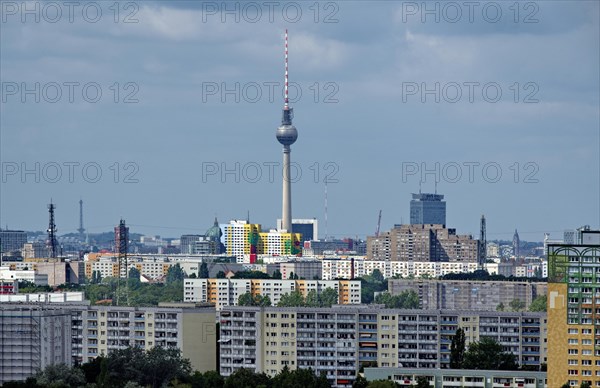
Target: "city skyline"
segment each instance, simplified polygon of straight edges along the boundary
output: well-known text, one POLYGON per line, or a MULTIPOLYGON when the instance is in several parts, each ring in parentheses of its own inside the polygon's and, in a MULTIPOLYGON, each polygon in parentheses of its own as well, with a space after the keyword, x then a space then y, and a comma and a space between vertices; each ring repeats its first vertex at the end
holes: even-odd
POLYGON ((278 93, 270 100, 268 82, 280 82, 281 40, 286 27, 293 33, 294 80, 303 97, 289 92, 303 136, 294 145, 302 175, 294 185, 294 215, 299 218, 318 218, 324 236, 364 238, 375 233, 378 211, 383 210, 381 230, 409 220, 410 193, 436 191, 446 196, 448 225, 462 234, 478 235, 480 214, 486 214, 488 240, 510 239, 516 227, 525 241, 542 241, 544 232, 560 238, 564 229, 599 225, 598 40, 598 3, 535 2, 538 12, 522 9, 518 16, 506 6, 501 21, 491 22, 476 11, 474 23, 464 18, 452 24, 444 13, 426 17, 401 3, 342 3, 330 9, 320 2, 318 16, 306 3, 301 20, 293 24, 280 15, 251 24, 240 12, 239 22, 190 2, 144 3, 135 12, 136 23, 123 23, 130 10, 121 9, 116 24, 108 7, 97 24, 77 16, 75 21, 24 23, 8 14, 2 25, 2 88, 0 225, 15 229, 44 230, 47 224, 46 205, 51 197, 57 205, 56 223, 61 233, 75 232, 79 226, 78 200, 84 199, 84 226, 91 234, 110 230, 122 216, 138 233, 174 236, 205 229, 215 215, 222 221, 243 218, 249 209, 254 222, 273 227, 280 216, 280 170, 269 180, 270 166, 280 167, 280 149, 271 136, 281 104, 278 93), (67 100, 69 82, 99 84, 103 95, 97 103, 86 102, 78 89, 73 104, 67 100), (490 94, 469 102, 465 83, 499 84, 504 97, 495 104, 490 94), (53 91, 52 81, 62 85, 62 100, 52 104, 53 91), (20 89, 33 88, 40 81, 40 103, 20 89), (327 174, 328 221, 324 222, 325 180, 327 174), (457 85, 462 88, 462 100, 451 103, 457 85), (438 184, 427 171, 439 165, 438 184), (239 183, 228 173, 239 163, 239 183), (31 170, 39 162, 40 173, 22 174, 24 167, 31 170), (263 97, 252 103, 256 84, 263 97), (263 176, 253 184, 257 165, 263 176), (578 201, 573 201, 572 187, 578 187, 578 201), (241 92, 226 95, 238 83, 241 92), (499 165, 503 177, 493 183, 499 165), (426 95, 439 82, 439 93, 426 95), (525 23, 525 16, 530 16, 538 22, 525 23), (12 94, 14 83, 20 90, 12 94))

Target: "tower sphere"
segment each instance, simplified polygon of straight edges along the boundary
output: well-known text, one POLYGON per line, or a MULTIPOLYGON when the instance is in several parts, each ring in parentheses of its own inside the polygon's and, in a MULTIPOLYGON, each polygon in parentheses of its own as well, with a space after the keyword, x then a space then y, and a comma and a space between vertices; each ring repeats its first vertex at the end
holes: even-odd
POLYGON ((279 142, 284 146, 288 146, 292 144, 297 140, 298 134, 296 127, 290 124, 283 124, 277 128, 276 133, 276 137, 279 142))

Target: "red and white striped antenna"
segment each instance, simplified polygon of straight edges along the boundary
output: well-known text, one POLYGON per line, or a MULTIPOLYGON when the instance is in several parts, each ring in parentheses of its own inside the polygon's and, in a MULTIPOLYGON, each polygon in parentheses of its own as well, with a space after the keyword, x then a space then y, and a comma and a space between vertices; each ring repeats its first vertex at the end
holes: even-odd
POLYGON ((286 28, 285 33, 285 67, 284 98, 284 109, 288 109, 289 100, 288 97, 288 31, 286 28))

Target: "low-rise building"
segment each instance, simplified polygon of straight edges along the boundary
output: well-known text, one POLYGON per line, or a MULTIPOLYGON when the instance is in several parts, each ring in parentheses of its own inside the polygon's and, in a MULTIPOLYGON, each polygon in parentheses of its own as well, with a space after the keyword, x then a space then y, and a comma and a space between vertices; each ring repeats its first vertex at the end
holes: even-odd
POLYGON ((48 274, 41 274, 36 271, 32 270, 11 270, 10 267, 0 267, 0 278, 5 280, 28 281, 40 286, 48 285, 48 274))
POLYGON ((299 279, 320 280, 322 276, 322 262, 319 260, 292 260, 284 262, 276 263, 266 265, 266 269, 268 274, 272 276, 277 269, 281 274, 283 279, 287 279, 291 276, 299 279))
POLYGON ((393 382, 404 388, 411 388, 417 385, 417 377, 425 377, 432 388, 462 387, 479 388, 546 388, 546 372, 522 371, 469 370, 459 369, 424 370, 412 368, 364 368, 364 377, 369 381, 380 380, 388 380, 393 382))

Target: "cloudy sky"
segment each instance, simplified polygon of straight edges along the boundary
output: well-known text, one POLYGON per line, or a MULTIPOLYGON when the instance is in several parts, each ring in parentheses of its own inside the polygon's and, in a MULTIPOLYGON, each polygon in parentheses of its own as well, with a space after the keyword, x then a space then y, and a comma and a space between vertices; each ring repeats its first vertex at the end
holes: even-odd
POLYGON ((408 222, 410 193, 435 191, 447 196, 447 223, 461 233, 478 234, 480 215, 486 214, 488 239, 510 239, 516 227, 522 239, 542 241, 544 231, 557 238, 563 229, 584 225, 600 226, 599 5, 597 1, 485 2, 432 2, 361 1, 316 2, 80 2, 68 7, 62 3, 1 1, 0 59, 2 84, 0 226, 38 231, 47 228, 47 202, 54 200, 59 233, 73 232, 78 226, 78 200, 83 198, 88 232, 107 231, 123 217, 135 232, 168 236, 205 231, 216 215, 221 222, 250 215, 251 221, 273 227, 281 212, 281 148, 274 135, 281 120, 284 30, 289 28, 290 94, 300 138, 291 148, 294 163, 293 217, 320 219, 320 235, 363 237, 374 233, 380 208, 384 230, 396 223, 408 222), (328 221, 325 227, 325 181, 327 177, 328 221))

